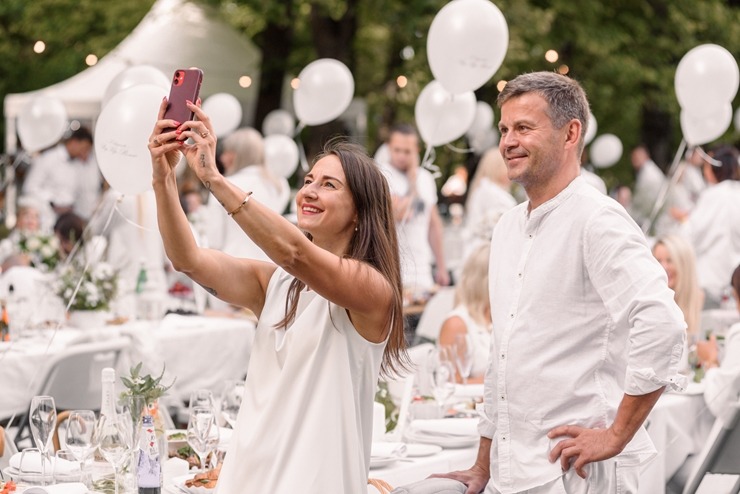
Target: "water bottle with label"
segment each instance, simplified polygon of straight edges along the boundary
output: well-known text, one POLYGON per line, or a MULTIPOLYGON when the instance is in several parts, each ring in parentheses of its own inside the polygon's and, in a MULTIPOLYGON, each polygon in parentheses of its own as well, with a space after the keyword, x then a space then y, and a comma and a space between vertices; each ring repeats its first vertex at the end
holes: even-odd
POLYGON ((139 458, 137 468, 137 481, 139 494, 160 494, 162 486, 162 475, 160 455, 153 419, 151 415, 145 415, 143 418, 140 442, 139 458))

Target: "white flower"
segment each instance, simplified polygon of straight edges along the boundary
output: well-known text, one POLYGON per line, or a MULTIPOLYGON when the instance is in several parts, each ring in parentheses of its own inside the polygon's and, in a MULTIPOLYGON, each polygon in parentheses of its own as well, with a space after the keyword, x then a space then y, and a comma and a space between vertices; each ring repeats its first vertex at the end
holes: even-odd
POLYGON ((40 248, 40 253, 43 258, 47 259, 52 257, 55 253, 55 249, 48 244, 45 245, 40 248))
POLYGON ((41 245, 41 240, 37 237, 34 236, 27 239, 26 246, 29 251, 35 251, 39 250, 42 244, 41 245))

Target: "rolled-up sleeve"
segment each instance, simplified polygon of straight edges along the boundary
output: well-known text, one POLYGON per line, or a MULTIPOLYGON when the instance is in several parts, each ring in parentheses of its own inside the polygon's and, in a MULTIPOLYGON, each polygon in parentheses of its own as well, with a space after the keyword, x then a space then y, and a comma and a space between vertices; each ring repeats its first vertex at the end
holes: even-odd
POLYGON ((686 325, 681 311, 674 300, 674 292, 668 288, 665 271, 654 258, 641 231, 625 212, 616 206, 603 207, 592 215, 584 232, 584 254, 588 273, 611 318, 615 321, 624 321, 629 329, 628 355, 624 387, 624 393, 632 395, 644 395, 665 386, 671 389, 682 390, 686 387, 686 377, 678 373, 684 342, 686 325), (613 241, 618 237, 620 242, 613 241))

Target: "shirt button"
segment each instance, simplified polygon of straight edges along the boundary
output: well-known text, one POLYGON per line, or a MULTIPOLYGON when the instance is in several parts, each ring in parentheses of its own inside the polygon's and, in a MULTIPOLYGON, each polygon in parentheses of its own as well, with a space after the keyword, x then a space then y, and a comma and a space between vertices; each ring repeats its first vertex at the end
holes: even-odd
POLYGON ((510 316, 512 318, 514 318, 515 314, 513 313, 511 313, 510 316))
POLYGON ((505 358, 505 354, 503 352, 501 355, 501 359, 504 359, 505 358))
POLYGON ((522 273, 518 273, 518 277, 521 278, 522 277, 522 273))
POLYGON ((532 234, 529 234, 529 237, 530 239, 534 237, 533 236, 532 234))
POLYGON ((502 436, 501 438, 503 442, 504 441, 506 440, 506 436, 502 436))
POLYGON ((503 395, 500 396, 501 400, 505 400, 505 396, 503 395))

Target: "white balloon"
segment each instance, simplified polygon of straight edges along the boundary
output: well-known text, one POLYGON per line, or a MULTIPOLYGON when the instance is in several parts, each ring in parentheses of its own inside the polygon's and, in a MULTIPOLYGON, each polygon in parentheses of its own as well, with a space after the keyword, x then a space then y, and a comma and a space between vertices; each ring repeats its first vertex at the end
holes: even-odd
POLYGON ((29 152, 39 151, 56 143, 61 139, 67 127, 67 111, 61 100, 48 96, 37 96, 28 102, 19 114, 17 122, 18 126, 17 130, 23 148, 29 152))
POLYGON ((278 109, 272 111, 267 114, 263 122, 262 129, 263 136, 268 136, 276 134, 284 135, 293 137, 295 129, 295 120, 292 114, 286 110, 278 109))
POLYGON ((341 61, 326 58, 313 61, 299 73, 299 86, 294 92, 293 97, 295 113, 300 121, 306 125, 319 125, 333 120, 342 114, 348 107, 352 100, 354 92, 354 80, 350 71, 341 61))
POLYGON ((675 77, 675 87, 677 98, 682 109, 690 112, 692 116, 700 117, 712 115, 734 99, 740 83, 740 73, 737 62, 731 53, 723 47, 713 44, 704 44, 691 49, 681 60, 676 70, 675 77))
POLYGON ((104 177, 113 189, 124 194, 138 194, 151 189, 152 169, 150 154, 148 148, 148 140, 158 116, 159 107, 168 90, 156 85, 140 84, 115 94, 102 111, 96 123, 95 140, 95 149, 98 165, 104 177))
POLYGON ((438 146, 449 142, 462 136, 470 126, 475 116, 476 104, 475 94, 471 91, 454 95, 445 89, 440 82, 435 80, 430 82, 422 91, 415 104, 415 120, 423 141, 430 146, 438 146))
POLYGON ((469 143, 475 154, 481 155, 489 149, 496 146, 499 141, 499 132, 494 128, 490 128, 478 132, 475 134, 469 137, 469 143))
POLYGON ((137 65, 125 69, 115 76, 106 89, 100 106, 104 107, 112 98, 116 94, 124 90, 140 84, 147 84, 154 85, 169 90, 170 84, 170 79, 158 69, 149 65, 137 65))
POLYGON ((623 152, 623 146, 621 141, 616 135, 610 134, 603 134, 595 139, 591 145, 589 154, 592 164, 598 168, 607 168, 617 163, 621 157, 623 152))
POLYGON ((456 94, 477 89, 490 79, 500 66, 504 59, 508 48, 509 35, 506 20, 500 10, 489 0, 453 0, 443 7, 436 15, 430 27, 427 42, 427 50, 430 67, 435 78, 451 93, 456 94))
POLYGON ((587 129, 584 138, 584 142, 587 146, 593 140, 596 135, 598 127, 597 121, 593 114, 589 111, 589 116, 587 129))
POLYGON ((492 128, 494 121, 494 112, 491 106, 487 103, 479 100, 476 104, 475 116, 470 127, 466 132, 466 136, 470 139, 473 136, 479 133, 485 132, 492 128))
POLYGON ((235 96, 227 93, 216 93, 207 98, 202 105, 202 109, 209 117, 215 133, 217 137, 223 137, 229 134, 238 128, 242 119, 242 109, 241 104, 235 96))
POLYGON ((722 136, 729 127, 732 121, 733 113, 731 103, 727 103, 712 115, 695 115, 684 109, 681 111, 680 122, 684 138, 689 146, 697 146, 711 142, 722 136))
POLYGON ((291 177, 297 168, 299 160, 299 151, 295 141, 291 138, 287 136, 279 134, 274 134, 264 138, 264 143, 265 165, 268 169, 277 175, 287 178, 291 177))
POLYGON ((378 148, 375 153, 373 157, 374 161, 378 164, 390 164, 390 152, 387 143, 382 143, 378 148))

